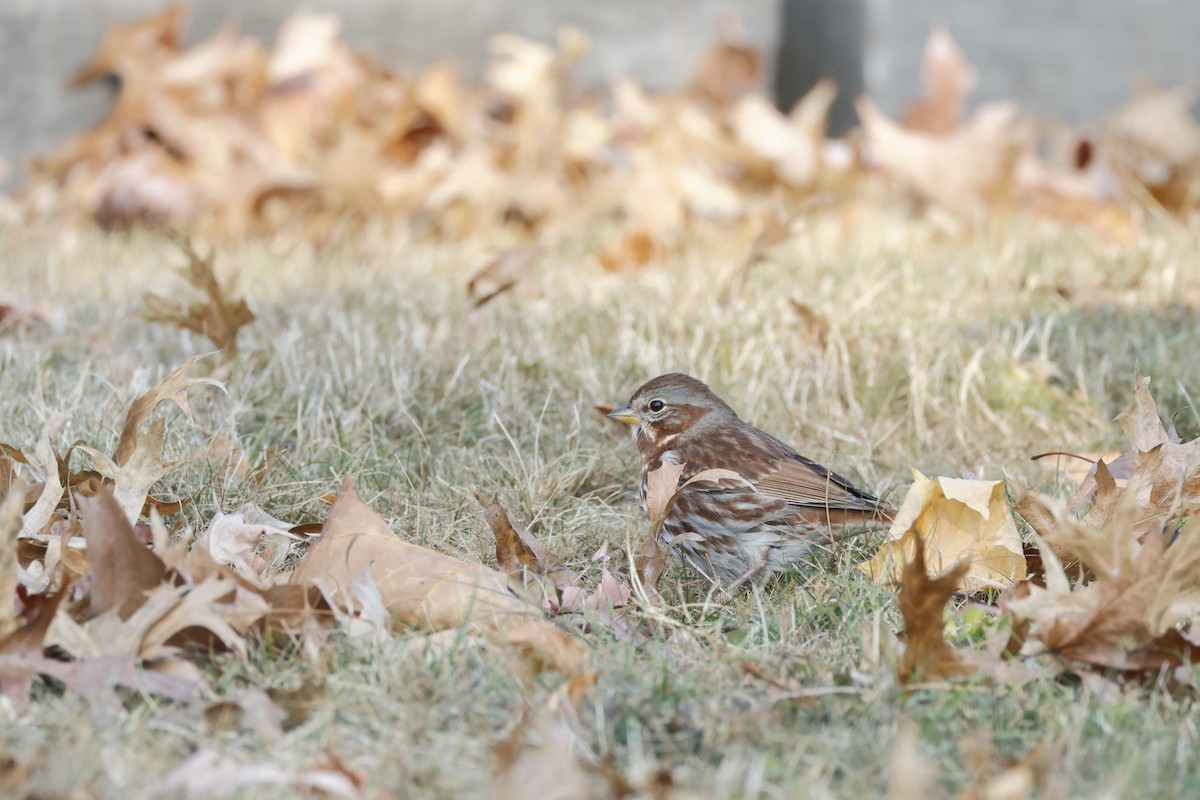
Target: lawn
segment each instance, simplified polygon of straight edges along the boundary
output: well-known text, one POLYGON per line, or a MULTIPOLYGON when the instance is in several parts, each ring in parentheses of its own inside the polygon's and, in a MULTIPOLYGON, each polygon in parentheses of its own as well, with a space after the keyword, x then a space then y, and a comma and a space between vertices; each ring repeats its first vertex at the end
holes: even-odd
MULTIPOLYGON (((586 232, 553 247, 514 289, 475 309, 464 290, 487 250, 368 226, 318 246, 280 236, 218 247, 218 272, 233 276, 258 319, 242 332, 239 356, 203 362, 229 392, 193 391, 194 421, 170 416, 167 453, 207 452, 166 475, 154 494, 195 501, 166 522, 180 536, 250 502, 288 523, 321 522, 329 507, 321 500, 347 476, 398 537, 468 561, 495 564, 494 542, 469 489, 499 494, 511 514, 592 583, 600 567, 591 556, 608 541, 614 571, 646 525, 636 496, 637 454, 625 431, 592 408, 622 402, 643 380, 671 370, 701 376, 745 418, 897 504, 917 469, 928 475, 975 475, 1065 496, 1073 487, 1071 459, 1029 460, 1046 451, 1105 453, 1124 443, 1114 419, 1131 394, 1135 369, 1152 376, 1156 398, 1186 440, 1200 432, 1200 285, 1194 228, 1154 218, 1128 246, 1108 244, 1086 231, 1021 217, 994 229, 947 231, 895 201, 869 210, 817 208, 750 274, 739 301, 722 305, 719 292, 738 259, 739 237, 717 226, 644 268, 609 273, 596 263, 598 234, 586 232)), ((876 535, 836 545, 815 560, 808 572, 730 597, 711 592, 673 563, 662 580, 663 607, 648 639, 633 642, 598 624, 580 635, 597 675, 565 727, 579 756, 623 777, 640 796, 742 798, 916 796, 1025 797, 1027 778, 1041 797, 1200 796, 1194 691, 1170 680, 1125 681, 1099 670, 1062 671, 1044 666, 1024 682, 957 681, 902 687, 894 676, 901 626, 894 587, 878 586, 857 568, 879 545, 876 535)), ((216 772, 266 764, 290 775, 338 759, 362 778, 365 797, 492 797, 510 736, 531 748, 557 734, 521 725, 526 709, 543 707, 563 679, 552 672, 521 678, 494 647, 462 632, 435 635, 398 625, 385 637, 336 633, 317 651, 259 641, 246 657, 220 653, 202 661, 217 696, 197 706, 128 693, 121 708, 94 705, 52 680, 38 679, 27 714, 0 703, 0 783, 9 797, 182 797, 166 776, 198 750, 217 753, 216 772), (220 710, 263 689, 291 716, 280 728, 220 710)), ((0 300, 40 311, 46 320, 0 331, 0 440, 31 451, 47 419, 62 413, 61 448, 77 440, 111 453, 129 403, 189 356, 213 349, 205 338, 141 318, 144 291, 183 298, 179 248, 160 236, 43 229, 0 231, 0 300)), ((246 798, 301 791, 267 783, 238 789, 246 798)), ((948 632, 963 642, 962 603, 948 615, 948 632)))

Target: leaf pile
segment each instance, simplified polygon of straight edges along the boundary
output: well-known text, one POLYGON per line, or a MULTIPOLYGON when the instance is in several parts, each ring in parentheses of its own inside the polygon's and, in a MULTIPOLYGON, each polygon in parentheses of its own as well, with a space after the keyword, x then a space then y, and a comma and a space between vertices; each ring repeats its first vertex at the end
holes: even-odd
MULTIPOLYGON (((826 116, 838 88, 826 81, 784 114, 757 92, 762 59, 754 50, 730 39, 713 45, 700 59, 688 91, 654 94, 619 76, 604 92, 580 91, 570 71, 587 50, 583 33, 567 28, 553 45, 502 34, 490 40, 491 60, 482 86, 466 86, 447 62, 413 75, 395 73, 342 43, 336 17, 302 12, 284 22, 272 47, 227 27, 191 47, 183 46, 184 5, 176 3, 154 16, 110 27, 95 54, 71 81, 72 87, 115 77, 119 92, 109 117, 33 164, 18 206, 25 215, 83 215, 114 229, 141 223, 212 235, 275 231, 284 223, 294 233, 319 238, 372 219, 404 220, 439 237, 474 237, 500 247, 523 241, 552 245, 595 223, 603 232, 594 255, 607 270, 644 266, 705 230, 744 245, 745 256, 724 294, 735 298, 749 266, 788 232, 780 226, 814 198, 848 206, 888 197, 893 184, 921 199, 927 209, 967 224, 1017 205, 1054 220, 1087 226, 1106 238, 1126 243, 1137 231, 1129 209, 1145 201, 1174 213, 1190 212, 1200 154, 1200 127, 1190 115, 1186 92, 1148 93, 1117 115, 1101 136, 1069 139, 1055 164, 1044 161, 1036 125, 1011 102, 987 103, 968 113, 967 100, 978 78, 945 29, 930 34, 923 73, 927 89, 900 122, 889 119, 865 95, 856 102, 864 130, 843 140, 827 140, 826 116)), ((182 315, 224 347, 236 333, 237 312, 228 321, 182 315)))
MULTIPOLYGON (((353 635, 388 636, 397 622, 422 634, 451 629, 492 644, 522 677, 554 670, 573 681, 575 698, 593 679, 587 652, 576 638, 546 620, 541 607, 504 573, 402 541, 356 494, 352 478, 345 481, 321 530, 291 572, 273 568, 268 539, 288 545, 303 526, 288 526, 250 506, 232 514, 217 513, 199 537, 173 536, 148 495, 155 482, 179 464, 162 460, 166 418, 151 416, 168 399, 191 417, 188 390, 202 383, 224 388, 213 379, 184 376, 199 358, 190 359, 132 404, 113 457, 79 444, 71 448, 92 457, 96 469, 72 473, 51 445, 53 420, 32 457, 7 444, 0 465, 0 590, 12 601, 0 605, 0 689, 20 710, 28 706, 32 679, 44 674, 101 706, 119 704, 118 688, 146 692, 190 703, 205 702, 213 693, 202 666, 220 667, 223 654, 244 658, 251 645, 293 640, 317 654, 330 627, 341 624, 353 635)), ((577 587, 583 605, 592 595, 577 587)))
MULTIPOLYGON (((925 528, 908 513, 904 538, 915 550, 903 569, 900 597, 908 646, 897 671, 903 683, 919 675, 937 678, 981 671, 998 672, 1000 656, 1052 664, 1064 670, 1105 669, 1135 676, 1155 676, 1180 666, 1189 667, 1174 677, 1186 681, 1191 666, 1200 661, 1200 636, 1195 625, 1200 617, 1200 439, 1185 442, 1163 424, 1149 389, 1150 378, 1138 375, 1130 403, 1118 418, 1131 447, 1110 463, 1098 460, 1068 502, 1027 491, 1015 509, 1034 531, 1041 564, 1039 574, 1007 585, 997 602, 1011 622, 1010 636, 1002 648, 992 647, 990 661, 983 653, 949 647, 943 636, 945 608, 955 590, 977 591, 990 584, 969 579, 974 569, 996 563, 986 556, 990 543, 963 551, 960 540, 978 540, 988 527, 981 517, 965 531, 960 513, 945 514, 925 528), (934 581, 926 573, 926 548, 948 546, 948 554, 969 553, 934 581)), ((866 568, 877 572, 892 564, 901 540, 895 537, 866 568)), ((919 477, 914 493, 931 495, 931 484, 919 477)), ((1024 573, 1024 555, 1008 550, 1003 559, 1020 558, 1020 573, 1024 573)))

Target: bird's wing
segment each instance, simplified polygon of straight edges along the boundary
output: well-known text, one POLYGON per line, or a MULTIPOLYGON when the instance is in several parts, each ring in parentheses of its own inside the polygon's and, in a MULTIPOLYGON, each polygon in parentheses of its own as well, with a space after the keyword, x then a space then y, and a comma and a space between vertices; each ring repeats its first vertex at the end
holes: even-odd
POLYGON ((879 500, 856 487, 843 477, 797 454, 776 460, 753 481, 758 491, 800 506, 846 510, 874 511, 882 506, 879 500))

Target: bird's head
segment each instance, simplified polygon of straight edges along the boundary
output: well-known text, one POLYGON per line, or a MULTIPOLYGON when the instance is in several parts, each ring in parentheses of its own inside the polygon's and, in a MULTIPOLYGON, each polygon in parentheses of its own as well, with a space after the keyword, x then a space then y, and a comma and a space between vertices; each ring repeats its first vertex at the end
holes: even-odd
POLYGON ((636 390, 627 405, 608 414, 609 418, 634 426, 634 439, 642 453, 655 452, 675 445, 697 431, 736 418, 734 411, 702 382, 683 373, 671 373, 652 379, 636 390))

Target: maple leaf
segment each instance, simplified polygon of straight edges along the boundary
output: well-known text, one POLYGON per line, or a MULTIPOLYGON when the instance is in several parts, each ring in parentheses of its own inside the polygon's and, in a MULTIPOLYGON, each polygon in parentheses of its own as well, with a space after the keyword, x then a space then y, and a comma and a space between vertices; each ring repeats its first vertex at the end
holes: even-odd
POLYGON ((188 240, 179 240, 178 245, 188 261, 185 276, 188 282, 205 296, 206 301, 192 303, 186 309, 154 293, 145 294, 143 316, 150 321, 171 324, 206 337, 211 340, 227 360, 235 357, 238 351, 237 339, 242 328, 254 321, 256 317, 242 298, 234 299, 228 296, 228 288, 221 285, 215 274, 215 249, 202 259, 188 240))
POLYGON ((879 582, 896 582, 911 562, 918 543, 922 549, 922 563, 930 562, 932 575, 961 570, 963 588, 969 592, 1005 587, 1026 577, 1024 549, 1011 514, 1003 496, 1003 482, 954 479, 942 477, 931 480, 913 469, 914 481, 878 553, 859 567, 879 582))

